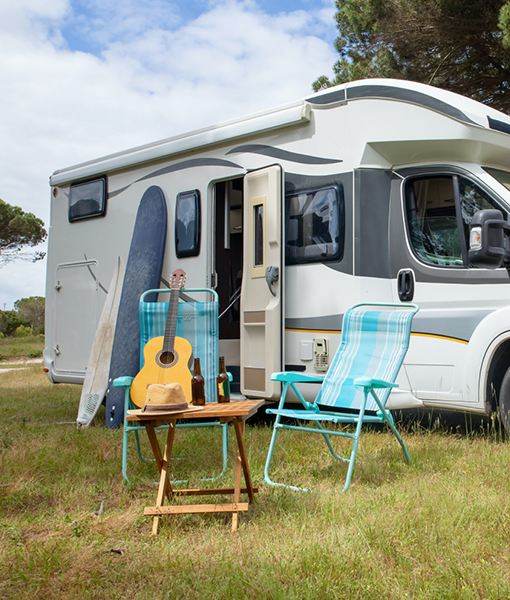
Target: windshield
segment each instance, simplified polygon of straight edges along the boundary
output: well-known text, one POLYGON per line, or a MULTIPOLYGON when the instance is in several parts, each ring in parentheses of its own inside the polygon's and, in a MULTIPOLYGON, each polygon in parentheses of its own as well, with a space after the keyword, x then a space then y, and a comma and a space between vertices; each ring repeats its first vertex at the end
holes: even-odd
POLYGON ((482 168, 493 177, 500 183, 508 190, 510 191, 510 172, 498 169, 492 168, 486 168, 482 168))

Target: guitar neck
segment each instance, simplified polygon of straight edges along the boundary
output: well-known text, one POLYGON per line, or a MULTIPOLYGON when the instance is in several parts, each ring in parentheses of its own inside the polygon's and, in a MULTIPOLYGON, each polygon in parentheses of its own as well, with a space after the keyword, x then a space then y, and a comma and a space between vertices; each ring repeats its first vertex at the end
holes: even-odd
POLYGON ((174 349, 174 344, 177 324, 178 304, 180 290, 172 289, 170 294, 169 309, 165 327, 163 346, 163 350, 172 352, 174 349))

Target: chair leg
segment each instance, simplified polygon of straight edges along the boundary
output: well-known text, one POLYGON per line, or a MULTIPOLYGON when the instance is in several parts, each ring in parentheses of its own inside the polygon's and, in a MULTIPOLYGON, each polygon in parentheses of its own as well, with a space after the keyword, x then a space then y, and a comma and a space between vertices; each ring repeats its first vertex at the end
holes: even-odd
POLYGON ((350 460, 338 454, 334 449, 329 435, 326 428, 320 423, 316 423, 319 429, 324 429, 324 433, 322 435, 330 453, 332 457, 336 460, 343 462, 348 462, 350 460))
POLYGON ((150 460, 145 458, 143 455, 141 448, 141 444, 139 432, 138 430, 135 430, 135 436, 136 448, 137 454, 140 460, 146 464, 150 462, 150 460))
POLYGON ((309 492, 309 489, 273 481, 270 477, 269 472, 274 450, 280 427, 279 422, 279 414, 276 418, 268 451, 264 468, 264 482, 269 485, 276 487, 281 487, 289 489, 293 491, 304 492, 309 492))
MULTIPOLYGON (((221 472, 213 476, 200 478, 199 481, 204 482, 212 482, 217 480, 224 476, 228 468, 228 424, 223 422, 220 426, 222 430, 222 468, 221 472)), ((180 480, 173 480, 170 482, 174 485, 184 485, 189 483, 189 479, 182 479, 180 480)))
POLYGON ((405 461, 409 464, 411 463, 411 457, 407 446, 396 426, 392 417, 391 413, 386 413, 388 414, 384 414, 385 419, 390 429, 395 436, 402 449, 405 461))
POLYGON ((228 466, 228 423, 223 423, 222 426, 222 471, 218 477, 222 477, 227 470, 228 466))
POLYGON ((129 483, 129 479, 127 473, 128 451, 128 435, 129 431, 126 428, 125 424, 124 424, 122 440, 122 475, 124 483, 129 483))
POLYGON ((212 482, 217 480, 224 476, 227 470, 228 466, 228 424, 224 423, 221 424, 222 434, 222 468, 221 472, 217 474, 210 477, 201 478, 200 481, 208 481, 212 482))
POLYGON ((352 475, 353 475, 360 437, 362 428, 365 409, 367 401, 367 391, 365 390, 364 394, 364 398, 359 414, 352 445, 351 456, 350 456, 348 469, 345 481, 344 483, 343 492, 346 492, 349 488, 351 484, 352 475))

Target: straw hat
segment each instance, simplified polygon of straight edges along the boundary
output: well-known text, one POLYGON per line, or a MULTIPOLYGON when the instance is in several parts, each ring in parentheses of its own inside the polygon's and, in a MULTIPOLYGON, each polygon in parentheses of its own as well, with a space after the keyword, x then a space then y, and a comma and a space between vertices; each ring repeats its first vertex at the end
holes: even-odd
POLYGON ((181 412, 189 408, 182 386, 178 383, 169 383, 165 384, 151 384, 147 387, 146 402, 143 408, 143 412, 181 412))

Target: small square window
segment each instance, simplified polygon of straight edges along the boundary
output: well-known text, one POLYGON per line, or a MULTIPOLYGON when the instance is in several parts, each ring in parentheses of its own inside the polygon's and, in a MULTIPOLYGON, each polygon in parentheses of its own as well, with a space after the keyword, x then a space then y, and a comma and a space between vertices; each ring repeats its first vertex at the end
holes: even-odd
POLYGON ((180 193, 177 196, 175 216, 175 242, 176 256, 180 258, 196 256, 200 254, 200 194, 198 190, 194 190, 180 193))
POLYGON ((96 217, 103 216, 106 211, 106 178, 102 177, 91 181, 77 183, 70 185, 68 217, 70 222, 96 217))
POLYGON ((286 196, 286 264, 298 264, 310 262, 319 262, 331 260, 341 260, 343 255, 344 237, 344 208, 343 195, 340 188, 335 186, 313 190, 307 190, 286 196))

